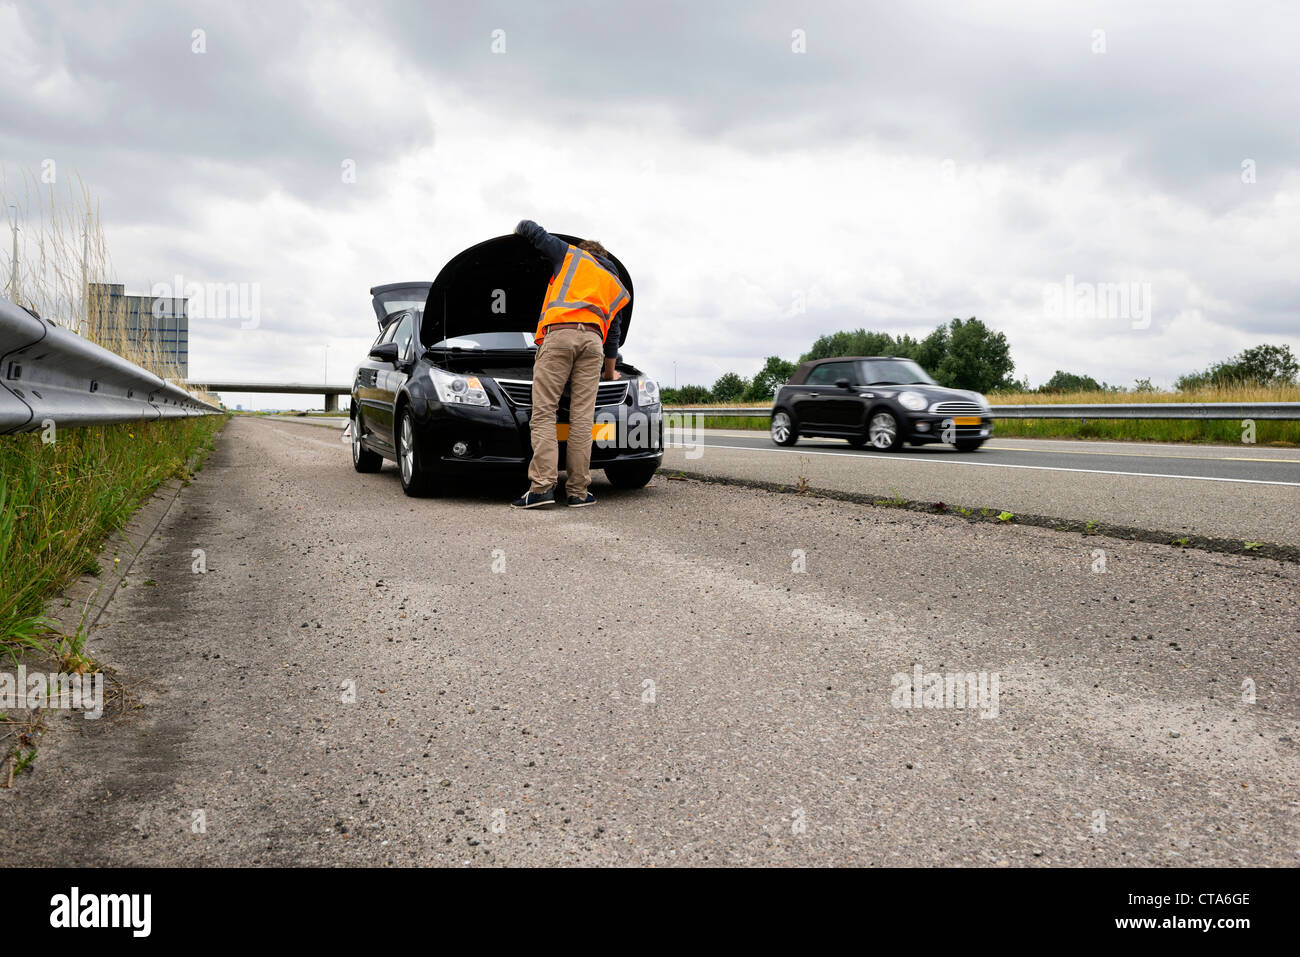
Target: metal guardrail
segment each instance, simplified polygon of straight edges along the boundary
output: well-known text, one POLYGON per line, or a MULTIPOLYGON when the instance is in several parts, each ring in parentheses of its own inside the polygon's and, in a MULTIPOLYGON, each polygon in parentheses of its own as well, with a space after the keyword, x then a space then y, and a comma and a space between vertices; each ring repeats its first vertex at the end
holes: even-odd
POLYGON ((62 428, 222 413, 220 408, 198 400, 183 389, 72 332, 38 317, 9 301, 0 298, 0 435, 40 430, 48 419, 62 428))
MULTIPOLYGON (((993 419, 1123 419, 1146 420, 1172 419, 1187 420, 1300 420, 1300 402, 1257 403, 1170 403, 1037 404, 1021 405, 992 405, 993 419)), ((693 408, 665 406, 668 412, 694 413, 712 416, 754 417, 765 418, 771 415, 771 407, 749 407, 743 408, 709 407, 693 408)))

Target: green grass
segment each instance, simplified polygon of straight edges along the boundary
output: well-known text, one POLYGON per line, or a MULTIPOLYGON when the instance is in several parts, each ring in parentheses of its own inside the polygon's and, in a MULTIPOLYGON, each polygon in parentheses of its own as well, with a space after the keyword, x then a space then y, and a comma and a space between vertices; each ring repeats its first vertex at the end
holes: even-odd
MULTIPOLYGON (((1050 438, 1242 445, 1244 431, 1240 420, 1122 420, 1088 419, 1085 423, 1075 419, 996 419, 993 434, 998 437, 1050 438)), ((1300 421, 1256 420, 1253 444, 1277 447, 1290 447, 1300 445, 1300 421)))
POLYGON ((187 465, 195 453, 213 447, 213 437, 227 419, 219 415, 196 418, 58 430, 55 444, 43 444, 39 433, 0 437, 0 654, 15 656, 25 647, 46 647, 60 654, 81 650, 48 644, 49 623, 42 617, 44 604, 77 577, 93 568, 105 537, 121 527, 158 486, 172 477, 188 478, 187 465))

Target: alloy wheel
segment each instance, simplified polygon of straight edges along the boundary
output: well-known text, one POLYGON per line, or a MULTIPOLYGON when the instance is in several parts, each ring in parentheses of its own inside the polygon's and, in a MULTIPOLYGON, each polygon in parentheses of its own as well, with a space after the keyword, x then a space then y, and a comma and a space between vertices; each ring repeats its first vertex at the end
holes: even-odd
POLYGON ((789 438, 791 427, 791 422, 789 416, 783 412, 779 412, 772 416, 771 425, 771 435, 774 441, 780 444, 785 443, 789 438))
POLYGON ((897 442, 897 423, 893 415, 887 412, 880 412, 872 417, 868 432, 870 442, 878 450, 890 450, 897 442))
POLYGON ((411 421, 409 415, 404 414, 401 426, 399 455, 403 481, 409 484, 412 477, 414 453, 411 421))

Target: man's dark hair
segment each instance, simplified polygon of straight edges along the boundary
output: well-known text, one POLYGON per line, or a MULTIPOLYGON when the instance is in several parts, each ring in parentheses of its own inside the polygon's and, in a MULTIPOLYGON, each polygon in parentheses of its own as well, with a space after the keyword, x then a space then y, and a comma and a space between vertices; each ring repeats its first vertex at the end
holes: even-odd
POLYGON ((609 253, 600 242, 593 240, 582 240, 577 244, 578 248, 597 257, 607 259, 612 259, 609 253))

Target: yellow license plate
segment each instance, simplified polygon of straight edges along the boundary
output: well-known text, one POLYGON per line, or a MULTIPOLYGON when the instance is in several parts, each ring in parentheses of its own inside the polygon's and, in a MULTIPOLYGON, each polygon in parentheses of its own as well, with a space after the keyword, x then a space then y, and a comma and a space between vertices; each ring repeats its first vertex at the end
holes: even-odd
POLYGON ((954 425, 979 425, 981 422, 981 418, 977 416, 957 416, 953 418, 954 425))
MULTIPOLYGON (((592 435, 593 441, 614 441, 616 437, 616 423, 595 423, 592 427, 592 435)), ((556 423, 557 441, 563 442, 567 441, 570 427, 568 423, 556 423)))

